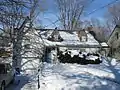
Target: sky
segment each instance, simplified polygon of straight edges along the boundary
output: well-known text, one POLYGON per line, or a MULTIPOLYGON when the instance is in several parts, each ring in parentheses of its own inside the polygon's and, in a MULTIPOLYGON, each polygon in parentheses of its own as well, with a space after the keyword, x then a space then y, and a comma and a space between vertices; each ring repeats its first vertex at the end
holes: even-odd
MULTIPOLYGON (((42 20, 41 18, 42 24, 45 28, 54 28, 59 26, 59 22, 54 24, 50 24, 56 21, 57 19, 58 9, 57 11, 57 6, 54 0, 46 0, 46 4, 45 8, 47 9, 45 11, 42 15, 41 13, 42 20)), ((81 19, 86 20, 90 20, 92 18, 96 18, 102 21, 106 20, 105 19, 105 15, 107 14, 108 7, 103 8, 99 10, 98 10, 95 12, 89 15, 89 13, 93 12, 93 11, 102 7, 103 6, 107 5, 107 4, 112 2, 116 0, 93 0, 95 1, 91 3, 87 12, 86 11, 86 16, 83 16, 85 17, 81 19)), ((116 1, 114 4, 117 3, 116 1)))

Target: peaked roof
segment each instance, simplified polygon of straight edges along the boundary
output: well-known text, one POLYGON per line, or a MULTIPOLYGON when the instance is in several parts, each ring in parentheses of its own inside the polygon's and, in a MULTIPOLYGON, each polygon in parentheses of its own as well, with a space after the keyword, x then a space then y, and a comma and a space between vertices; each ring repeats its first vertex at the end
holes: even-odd
POLYGON ((116 25, 114 28, 107 41, 108 43, 108 41, 116 29, 116 28, 120 28, 120 25, 116 25))
POLYGON ((86 47, 91 46, 92 47, 93 46, 100 47, 100 45, 98 41, 96 40, 95 39, 88 31, 85 31, 86 35, 87 33, 88 40, 84 42, 82 42, 79 40, 78 33, 77 34, 78 30, 73 31, 71 30, 58 30, 60 35, 63 39, 63 41, 61 42, 54 42, 47 40, 48 35, 50 35, 51 32, 52 34, 53 29, 52 29, 47 30, 46 28, 47 32, 46 30, 47 34, 48 34, 46 38, 46 36, 43 35, 45 34, 41 34, 44 39, 44 41, 47 47, 48 46, 56 46, 56 45, 60 46, 64 45, 63 46, 67 45, 72 46, 79 46, 86 47))

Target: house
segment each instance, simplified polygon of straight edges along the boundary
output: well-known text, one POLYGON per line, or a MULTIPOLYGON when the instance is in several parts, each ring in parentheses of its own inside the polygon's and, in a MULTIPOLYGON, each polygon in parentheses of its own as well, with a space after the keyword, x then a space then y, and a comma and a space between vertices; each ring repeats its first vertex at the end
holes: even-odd
POLYGON ((119 59, 120 59, 120 25, 116 25, 109 38, 107 42, 107 43, 110 47, 109 56, 119 59))
MULTIPOLYGON (((44 53, 42 52, 44 51, 43 48, 43 44, 41 39, 39 35, 40 30, 38 31, 34 29, 30 29, 24 36, 22 42, 21 56, 22 57, 18 59, 20 60, 16 60, 16 62, 17 68, 21 68, 21 70, 26 71, 24 72, 29 73, 29 71, 33 70, 34 73, 34 69, 37 73, 37 69, 39 66, 41 61, 40 57, 41 58, 44 53)), ((10 45, 10 36, 5 34, 4 36, 4 34, 0 36, 0 62, 8 62, 12 64, 13 59, 12 55, 13 57, 12 53, 13 55, 13 47, 11 43, 10 45)))
POLYGON ((58 50, 62 51, 63 50, 77 50, 82 52, 95 53, 100 52, 100 50, 104 48, 108 48, 108 45, 106 43, 102 44, 104 43, 99 43, 89 31, 82 29, 84 30, 57 30, 57 32, 56 30, 57 34, 53 32, 55 32, 55 30, 53 29, 43 29, 45 30, 41 30, 40 34, 41 34, 42 39, 43 38, 44 43, 46 47, 46 57, 48 57, 50 60, 51 58, 49 58, 51 57, 54 57, 51 59, 55 59, 54 60, 57 58, 53 56, 57 56, 55 54, 57 54, 58 50), (57 36, 55 37, 54 37, 54 41, 53 41, 47 38, 51 37, 52 36, 57 36), (61 37, 62 39, 62 41, 59 41, 58 38, 61 37), (52 55, 50 54, 54 51, 55 52, 57 52, 53 54, 55 55, 52 55))
POLYGON ((27 32, 23 38, 22 43, 22 53, 21 51, 22 57, 21 66, 17 66, 20 67, 22 67, 22 71, 23 70, 29 71, 31 69, 33 70, 39 67, 39 63, 41 62, 41 58, 42 58, 44 54, 45 58, 43 59, 49 60, 47 59, 57 60, 56 53, 57 55, 58 50, 76 50, 83 52, 94 53, 99 52, 101 48, 105 48, 108 47, 106 43, 104 45, 98 42, 90 32, 86 30, 65 30, 47 29, 32 29, 28 33, 27 32), (33 66, 34 65, 36 66, 33 66))

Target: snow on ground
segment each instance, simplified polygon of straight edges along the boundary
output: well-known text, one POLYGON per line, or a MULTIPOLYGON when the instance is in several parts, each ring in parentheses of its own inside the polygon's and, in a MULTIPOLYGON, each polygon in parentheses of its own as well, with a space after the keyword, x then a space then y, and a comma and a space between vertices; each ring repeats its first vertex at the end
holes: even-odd
MULTIPOLYGON (((104 89, 109 90, 119 90, 120 86, 116 83, 115 84, 112 80, 106 79, 105 80, 105 76, 107 79, 108 77, 111 78, 115 78, 113 74, 109 71, 105 71, 95 67, 99 67, 100 65, 96 66, 98 65, 91 65, 85 66, 87 65, 70 64, 61 64, 53 65, 49 64, 49 65, 47 64, 43 73, 45 76, 41 78, 41 90, 106 90, 104 89)), ((101 67, 103 70, 102 66, 101 64, 101 67)))
MULTIPOLYGON (((106 66, 105 65, 104 63, 99 65, 87 65, 69 64, 60 64, 62 63, 56 64, 51 64, 45 63, 43 73, 44 76, 40 76, 40 90, 119 90, 120 86, 118 82, 116 82, 117 79, 113 72, 113 71, 106 66)), ((29 88, 31 84, 35 87, 31 87, 35 90, 37 90, 37 82, 33 82, 30 84, 25 85, 23 90, 33 90, 29 88)))
MULTIPOLYGON (((104 62, 98 65, 84 65, 74 64, 70 64, 64 63, 66 64, 58 63, 56 64, 44 63, 44 66, 43 71, 41 76, 40 72, 38 75, 40 75, 40 88, 39 90, 119 90, 120 88, 120 64, 118 64, 114 58, 112 61, 108 60, 110 61, 105 60, 107 58, 103 58, 103 61, 104 62)), ((34 74, 36 75, 27 75, 27 76, 26 80, 24 75, 23 77, 22 75, 20 84, 13 89, 11 89, 12 90, 38 90, 37 86, 38 86, 37 78, 37 73, 34 74)), ((10 90, 10 89, 8 89, 6 90, 10 90)))

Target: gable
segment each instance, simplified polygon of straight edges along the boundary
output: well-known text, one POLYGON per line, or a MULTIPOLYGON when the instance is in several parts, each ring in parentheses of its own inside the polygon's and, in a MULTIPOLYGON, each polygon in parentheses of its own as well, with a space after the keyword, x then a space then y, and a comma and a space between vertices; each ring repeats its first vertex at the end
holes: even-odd
POLYGON ((120 26, 116 25, 113 30, 109 37, 108 42, 110 38, 111 40, 111 38, 114 34, 117 30, 118 31, 119 28, 120 30, 120 26))
POLYGON ((109 44, 107 45, 114 46, 112 45, 117 46, 113 44, 117 44, 118 40, 120 40, 120 26, 116 25, 108 40, 107 43, 109 44))

